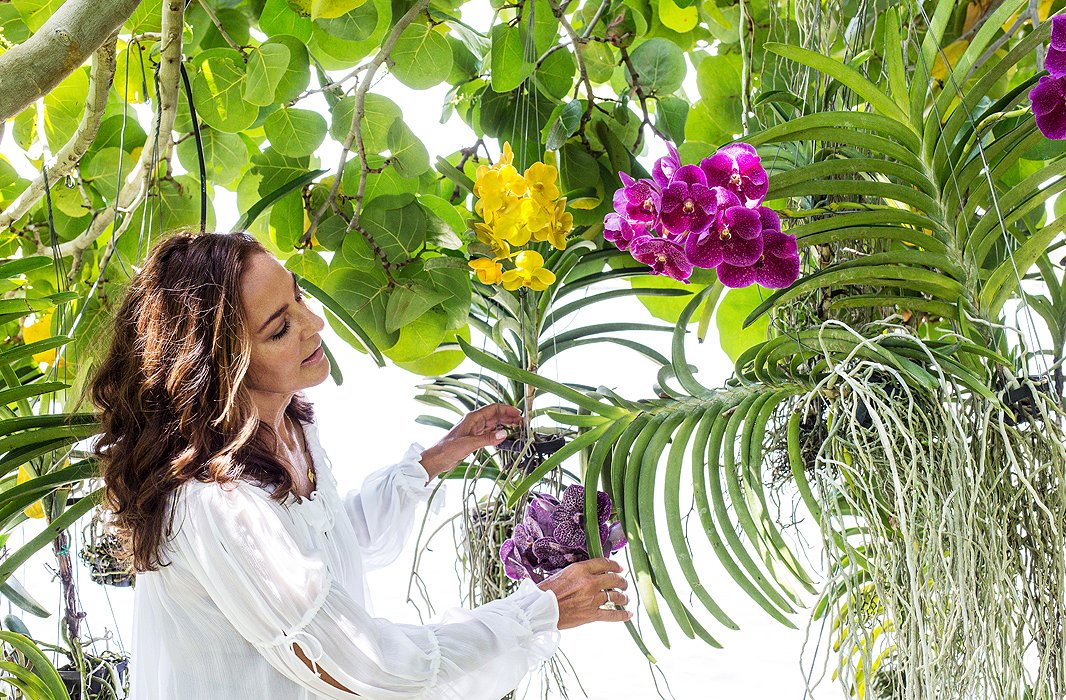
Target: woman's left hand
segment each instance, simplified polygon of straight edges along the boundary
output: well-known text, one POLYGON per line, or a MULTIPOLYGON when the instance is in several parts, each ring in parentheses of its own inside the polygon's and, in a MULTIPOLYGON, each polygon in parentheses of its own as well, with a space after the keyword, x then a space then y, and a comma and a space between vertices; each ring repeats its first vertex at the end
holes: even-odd
POLYGON ((499 426, 516 426, 522 423, 522 414, 517 408, 504 404, 492 404, 476 410, 463 417, 441 441, 423 453, 420 461, 431 479, 455 467, 475 450, 485 447, 498 445, 508 434, 499 426))

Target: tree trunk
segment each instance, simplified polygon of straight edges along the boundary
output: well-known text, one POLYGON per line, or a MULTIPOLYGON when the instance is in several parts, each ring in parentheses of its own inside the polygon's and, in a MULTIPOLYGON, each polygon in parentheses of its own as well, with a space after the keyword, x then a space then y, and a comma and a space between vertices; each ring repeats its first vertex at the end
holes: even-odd
POLYGON ((11 118, 51 90, 86 61, 132 14, 142 0, 67 0, 30 39, 0 55, 0 122, 11 118))

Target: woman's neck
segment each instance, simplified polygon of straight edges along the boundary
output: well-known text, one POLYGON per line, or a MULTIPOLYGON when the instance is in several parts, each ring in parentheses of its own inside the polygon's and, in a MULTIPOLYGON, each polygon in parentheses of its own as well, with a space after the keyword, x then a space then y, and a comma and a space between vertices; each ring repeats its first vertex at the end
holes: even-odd
POLYGON ((294 398, 292 394, 282 394, 259 392, 253 390, 250 397, 257 409, 259 420, 272 428, 288 446, 294 445, 296 437, 285 422, 286 409, 294 398))

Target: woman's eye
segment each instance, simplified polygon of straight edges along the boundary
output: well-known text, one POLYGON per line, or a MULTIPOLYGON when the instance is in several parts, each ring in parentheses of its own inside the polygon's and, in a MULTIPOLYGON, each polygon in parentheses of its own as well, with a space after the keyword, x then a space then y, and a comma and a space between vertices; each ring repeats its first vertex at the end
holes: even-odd
POLYGON ((280 340, 288 331, 290 327, 290 321, 286 318, 282 327, 277 333, 271 336, 271 340, 280 340))

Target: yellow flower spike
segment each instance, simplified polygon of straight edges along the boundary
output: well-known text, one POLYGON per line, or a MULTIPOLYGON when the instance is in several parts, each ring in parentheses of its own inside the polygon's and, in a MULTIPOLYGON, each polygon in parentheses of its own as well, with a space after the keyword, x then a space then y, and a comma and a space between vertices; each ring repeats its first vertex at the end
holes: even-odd
POLYGON ((500 176, 500 172, 493 170, 486 170, 478 179, 475 184, 476 194, 479 198, 478 205, 483 209, 494 211, 503 207, 506 194, 505 185, 500 176))
POLYGON ((477 258, 469 261, 469 266, 474 270, 479 281, 487 285, 498 284, 502 281, 503 277, 502 265, 498 262, 485 258, 477 258))
MULTIPOLYGON (((42 501, 38 500, 23 510, 26 517, 37 519, 45 518, 45 514, 42 501)), ((18 468, 17 485, 23 484, 33 478, 24 464, 18 468)))
POLYGON ((547 204, 559 197, 559 190, 556 184, 558 173, 556 167, 540 162, 534 162, 525 172, 524 176, 529 188, 531 197, 547 204))
POLYGON ((524 215, 521 199, 516 201, 504 211, 498 213, 493 222, 495 235, 512 246, 519 247, 525 245, 530 239, 531 233, 524 215))
POLYGON ((546 240, 546 238, 537 236, 538 232, 551 224, 554 206, 552 202, 542 202, 532 198, 522 200, 523 214, 526 219, 528 228, 535 233, 533 235, 536 240, 546 240))

